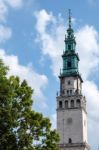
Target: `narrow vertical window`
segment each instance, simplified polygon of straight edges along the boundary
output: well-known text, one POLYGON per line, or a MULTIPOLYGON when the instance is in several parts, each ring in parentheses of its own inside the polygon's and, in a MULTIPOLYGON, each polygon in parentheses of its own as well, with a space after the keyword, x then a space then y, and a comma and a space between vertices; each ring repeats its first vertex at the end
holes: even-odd
POLYGON ((75 107, 74 106, 74 100, 71 100, 71 108, 75 107))
POLYGON ((71 68, 71 61, 68 61, 67 63, 67 67, 70 68, 71 68))
POLYGON ((69 90, 67 90, 67 95, 69 95, 69 90))
POLYGON ((79 99, 77 99, 76 103, 77 107, 80 107, 81 105, 81 103, 79 99))
POLYGON ((69 79, 68 84, 69 86, 71 83, 69 79))
POLYGON ((69 145, 71 142, 72 144, 72 139, 70 137, 68 140, 69 145))
POLYGON ((65 101, 65 108, 68 108, 68 101, 65 101))
POLYGON ((68 50, 71 50, 71 45, 68 45, 68 50))
POLYGON ((72 95, 72 90, 70 90, 70 94, 72 95))
POLYGON ((59 108, 62 108, 62 101, 59 101, 59 108))

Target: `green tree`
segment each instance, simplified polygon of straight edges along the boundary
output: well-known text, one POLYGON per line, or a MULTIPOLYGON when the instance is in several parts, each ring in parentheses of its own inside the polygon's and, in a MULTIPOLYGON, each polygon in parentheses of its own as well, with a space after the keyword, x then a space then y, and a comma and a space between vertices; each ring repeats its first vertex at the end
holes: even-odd
POLYGON ((32 108, 33 101, 32 98, 33 90, 28 85, 26 81, 25 80, 21 82, 19 78, 19 77, 12 76, 8 77, 8 71, 9 71, 8 67, 6 67, 2 61, 1 59, 0 62, 0 150, 58 150, 57 143, 59 139, 58 135, 55 130, 51 130, 51 124, 49 119, 44 117, 43 116, 43 115, 39 113, 34 111, 32 108))

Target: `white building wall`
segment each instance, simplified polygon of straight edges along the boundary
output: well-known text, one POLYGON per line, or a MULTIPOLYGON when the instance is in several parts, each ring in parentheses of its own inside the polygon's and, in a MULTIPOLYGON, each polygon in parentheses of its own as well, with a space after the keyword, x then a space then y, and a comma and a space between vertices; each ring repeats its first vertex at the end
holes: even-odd
MULTIPOLYGON (((60 137, 60 142, 61 144, 66 143, 68 143, 69 138, 73 139, 72 140, 72 143, 80 143, 84 142, 86 138, 84 137, 86 137, 85 134, 86 130, 83 126, 83 121, 84 123, 82 115, 82 109, 73 109, 71 110, 72 109, 68 110, 58 111, 57 114, 58 118, 57 116, 57 127, 60 137), (72 119, 72 122, 70 123, 67 121, 70 119, 72 119)), ((84 112, 83 115, 85 118, 84 112)))
POLYGON ((83 110, 82 112, 83 124, 82 129, 83 127, 83 141, 87 143, 88 142, 87 139, 87 115, 83 110))
POLYGON ((86 101, 85 97, 81 94, 82 88, 82 83, 80 79, 81 78, 75 77, 65 77, 61 84, 61 90, 60 95, 57 96, 57 130, 59 134, 60 138, 60 143, 59 141, 60 146, 61 144, 65 145, 64 144, 70 145, 69 140, 70 139, 72 140, 71 145, 69 148, 65 146, 64 148, 60 148, 60 150, 86 150, 90 149, 85 147, 86 146, 79 146, 79 144, 83 143, 87 143, 87 120, 86 105, 86 101), (74 92, 68 95, 67 93, 68 89, 69 91, 71 90, 74 92), (78 144, 78 147, 72 147, 72 144, 78 144), (68 103, 68 107, 66 108, 65 104, 66 100, 68 103), (60 101, 62 105, 62 107, 61 109, 59 105, 60 101), (72 101, 74 102, 74 106, 72 108, 72 101), (81 91, 78 93, 76 93, 77 90, 81 91), (68 84, 68 81, 70 81, 70 84, 68 84), (62 93, 63 89, 65 92, 62 93))
POLYGON ((81 90, 81 83, 80 79, 76 77, 77 78, 73 77, 67 77, 64 79, 64 83, 62 83, 62 90, 64 90, 64 94, 67 95, 67 90, 72 90, 72 94, 76 92, 75 91, 77 90, 77 87, 80 92, 81 90), (70 81, 70 85, 69 86, 68 81, 70 81))

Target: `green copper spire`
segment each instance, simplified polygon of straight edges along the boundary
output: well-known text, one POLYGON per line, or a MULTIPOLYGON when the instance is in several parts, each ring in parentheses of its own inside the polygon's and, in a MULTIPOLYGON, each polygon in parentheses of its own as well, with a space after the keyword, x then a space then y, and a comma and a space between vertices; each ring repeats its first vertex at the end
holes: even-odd
POLYGON ((75 51, 76 43, 74 35, 74 32, 71 26, 71 11, 69 8, 69 16, 68 21, 69 19, 68 23, 69 21, 69 26, 67 30, 67 38, 65 34, 65 51, 75 51))
POLYGON ((71 28, 71 9, 69 9, 69 28, 71 28))
POLYGON ((65 34, 65 41, 64 39, 65 45, 65 50, 62 56, 63 60, 63 68, 61 74, 61 76, 68 76, 66 75, 72 76, 74 73, 75 75, 79 74, 78 69, 78 65, 79 59, 78 54, 74 51, 76 51, 76 43, 73 29, 72 28, 72 24, 71 26, 72 22, 71 15, 71 10, 69 9, 68 25, 67 34, 65 34))

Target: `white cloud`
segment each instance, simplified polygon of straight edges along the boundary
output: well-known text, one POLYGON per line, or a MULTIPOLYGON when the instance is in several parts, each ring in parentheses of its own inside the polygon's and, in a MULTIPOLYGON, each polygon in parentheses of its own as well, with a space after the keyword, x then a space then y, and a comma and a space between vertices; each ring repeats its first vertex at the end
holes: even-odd
POLYGON ((90 81, 89 82, 88 80, 84 82, 83 87, 83 92, 86 96, 87 100, 88 105, 87 103, 88 109, 88 111, 91 118, 96 120, 99 119, 99 115, 98 117, 99 111, 99 104, 98 106, 99 98, 99 90, 97 86, 94 82, 90 81))
POLYGON ((88 120, 88 138, 90 143, 92 147, 91 149, 97 149, 99 145, 99 140, 98 142, 99 138, 99 90, 97 86, 94 82, 90 81, 88 81, 88 80, 84 82, 83 87, 83 92, 86 97, 87 103, 88 120), (93 137, 94 134, 94 139, 93 137))
POLYGON ((49 14, 44 10, 39 11, 41 12, 36 12, 37 23, 36 28, 38 33, 38 37, 37 39, 40 43, 41 41, 41 46, 43 55, 48 55, 52 61, 52 63, 51 67, 55 76, 57 76, 57 75, 59 72, 61 64, 61 57, 60 57, 62 53, 63 49, 64 41, 64 35, 65 29, 63 25, 63 21, 60 15, 59 15, 57 19, 54 17, 52 13, 49 13, 49 14), (53 28, 49 28, 50 25, 53 28))
POLYGON ((5 21, 5 16, 6 16, 8 12, 8 8, 7 7, 2 0, 0 0, 0 21, 4 21, 3 22, 5 21))
POLYGON ((7 20, 7 18, 6 18, 8 14, 9 10, 9 6, 11 6, 13 8, 20 8, 22 6, 23 2, 23 0, 0 0, 0 43, 4 42, 10 38, 11 38, 12 32, 11 28, 8 27, 3 25, 2 23, 5 23, 7 20))
MULTIPOLYGON (((42 47, 41 48, 43 55, 48 55, 52 61, 52 63, 51 67, 55 76, 57 76, 59 72, 59 69, 61 65, 62 60, 61 59, 61 54, 63 53, 64 45, 64 41, 65 27, 63 22, 61 16, 56 18, 52 13, 48 13, 44 10, 39 11, 41 12, 36 12, 36 16, 37 20, 36 28, 38 33, 38 40, 41 44, 42 47)), ((99 52, 99 47, 98 40, 99 42, 99 37, 98 33, 93 26, 91 26, 85 25, 85 26, 79 29, 76 33, 77 49, 79 53, 81 61, 80 62, 80 69, 84 78, 86 79, 90 74, 91 71, 92 73, 92 69, 95 69, 99 63, 99 58, 98 60, 99 52)))
POLYGON ((56 129, 56 113, 55 113, 53 114, 52 114, 50 118, 52 125, 52 129, 56 129))
POLYGON ((20 8, 22 6, 23 2, 23 0, 6 0, 4 1, 8 3, 7 4, 11 6, 13 8, 20 8))
POLYGON ((23 4, 23 0, 0 0, 0 22, 6 22, 6 17, 8 14, 9 10, 9 6, 13 8, 13 9, 17 9, 22 7, 23 4))
POLYGON ((38 32, 42 34, 43 33, 45 33, 45 29, 49 22, 51 21, 51 22, 55 21, 53 15, 51 13, 49 14, 44 10, 39 11, 41 12, 36 12, 35 14, 37 18, 37 26, 36 27, 38 32))
POLYGON ((91 145, 91 149, 98 149, 99 143, 98 138, 99 140, 99 114, 98 116, 99 112, 99 107, 98 103, 99 99, 99 89, 98 89, 96 84, 91 81, 85 81, 85 83, 83 85, 83 92, 86 96, 87 104, 88 120, 88 138, 91 145), (93 137, 94 134, 94 139, 93 137))
POLYGON ((9 66, 10 69, 9 74, 10 75, 17 75, 19 76, 21 80, 25 79, 27 80, 29 85, 34 89, 34 94, 33 96, 36 101, 36 102, 40 103, 40 108, 45 108, 47 106, 45 101, 45 97, 43 93, 43 90, 46 86, 48 82, 48 80, 46 76, 44 75, 38 74, 38 73, 34 71, 30 65, 24 66, 19 64, 19 61, 17 56, 13 55, 7 55, 3 49, 0 49, 0 58, 3 59, 4 63, 9 66))
POLYGON ((95 121, 91 119, 89 119, 88 122, 88 131, 89 129, 88 134, 88 138, 91 144, 91 149, 95 149, 93 150, 99 149, 99 122, 97 121, 95 121))
POLYGON ((11 38, 12 34, 12 32, 10 28, 8 27, 6 27, 2 25, 0 25, 0 43, 4 42, 10 38, 11 38))
POLYGON ((93 26, 91 26, 85 25, 85 26, 78 30, 77 34, 76 32, 77 45, 77 49, 80 56, 81 61, 80 62, 79 67, 80 65, 80 72, 82 72, 82 74, 84 78, 84 79, 88 78, 88 77, 92 72, 93 71, 94 71, 97 66, 98 68, 99 62, 99 42, 98 44, 99 40, 99 35, 98 33, 93 26))
POLYGON ((96 6, 99 1, 99 0, 88 0, 89 4, 93 5, 91 6, 96 6))

